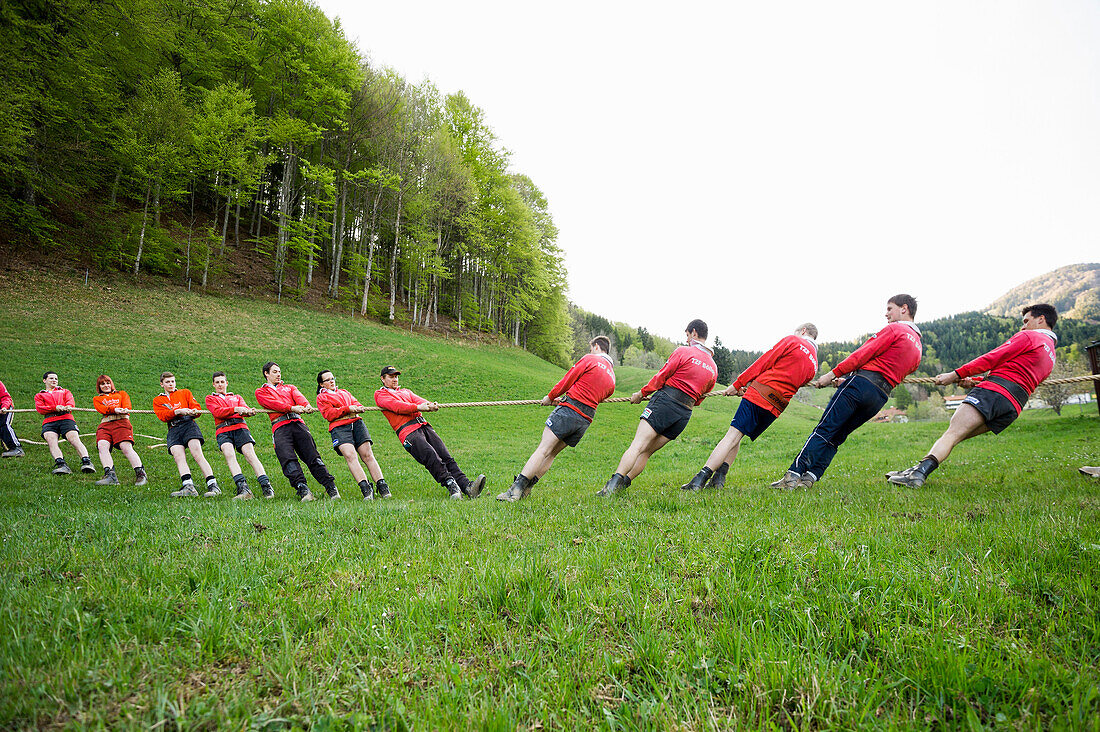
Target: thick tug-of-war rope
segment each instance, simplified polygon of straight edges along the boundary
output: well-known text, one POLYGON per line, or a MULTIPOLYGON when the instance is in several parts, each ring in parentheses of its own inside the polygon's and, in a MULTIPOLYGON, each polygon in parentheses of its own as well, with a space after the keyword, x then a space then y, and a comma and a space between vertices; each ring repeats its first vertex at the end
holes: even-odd
MULTIPOLYGON (((542 399, 491 401, 444 403, 439 404, 439 409, 456 408, 512 406, 541 405, 542 399)), ((1100 380, 1100 374, 1044 380, 1040 385, 1052 385, 1100 380)), ((902 383, 935 385, 934 377, 907 377, 902 383)), ((611 397, 601 403, 626 403, 631 401, 631 397, 611 397)), ((95 409, 91 408, 71 407, 70 412, 85 412, 100 413, 95 409)), ((138 433, 134 433, 136 437, 141 437, 163 443, 163 438, 138 433)), ((37 409, 9 409, 8 412, 17 413, 37 413, 37 409)), ((153 410, 130 409, 130 414, 156 414, 153 410)), ((704 398, 719 396, 729 396, 720 391, 712 391, 705 394, 704 398)), ((378 412, 383 410, 375 406, 364 406, 362 412, 378 412)), ((250 416, 258 416, 262 414, 279 413, 272 410, 256 409, 256 414, 250 416)), ((43 445, 47 443, 20 438, 21 442, 37 445, 43 445)), ((94 433, 78 435, 82 437, 93 437, 94 433)), ((319 411, 314 406, 306 414, 319 411)), ((200 410, 200 414, 211 414, 206 410, 200 410)), ((163 445, 152 445, 148 447, 158 447, 163 445)), ((642 400, 648 400, 647 396, 642 400)))

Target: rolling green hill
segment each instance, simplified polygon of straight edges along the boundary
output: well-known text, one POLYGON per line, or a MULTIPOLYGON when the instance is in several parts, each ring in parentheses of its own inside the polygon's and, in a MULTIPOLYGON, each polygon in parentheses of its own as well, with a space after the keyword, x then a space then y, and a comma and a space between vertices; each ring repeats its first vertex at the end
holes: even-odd
POLYGON ((996 316, 1017 317, 1024 306, 1044 301, 1054 306, 1062 316, 1091 322, 1095 324, 1100 323, 1100 263, 1083 263, 1063 267, 1031 279, 1014 288, 995 301, 983 312, 996 316))

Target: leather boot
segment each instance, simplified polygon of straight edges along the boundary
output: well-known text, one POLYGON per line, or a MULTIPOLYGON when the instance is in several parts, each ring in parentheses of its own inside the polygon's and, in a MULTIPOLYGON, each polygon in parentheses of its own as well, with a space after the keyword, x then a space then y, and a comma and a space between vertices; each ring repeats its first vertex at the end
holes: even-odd
POLYGON ((528 478, 521 473, 515 477, 513 484, 507 491, 498 495, 496 500, 514 502, 521 500, 529 495, 534 484, 538 481, 538 477, 532 478, 528 478))
POLYGON ((631 480, 626 476, 615 472, 602 489, 597 492, 597 496, 610 496, 622 488, 629 487, 631 480))
POLYGON ((689 482, 681 486, 681 490, 688 491, 698 491, 704 488, 709 478, 713 475, 713 471, 704 466, 689 482))

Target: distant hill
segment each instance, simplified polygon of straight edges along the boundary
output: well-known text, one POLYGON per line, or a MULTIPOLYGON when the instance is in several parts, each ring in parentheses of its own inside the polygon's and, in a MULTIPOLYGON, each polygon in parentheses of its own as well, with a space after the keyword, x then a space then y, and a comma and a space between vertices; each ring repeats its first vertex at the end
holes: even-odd
POLYGON ((1100 263, 1083 263, 1063 267, 1032 279, 1012 289, 985 309, 984 313, 995 316, 1017 317, 1024 306, 1040 302, 1046 302, 1054 306, 1061 316, 1100 323, 1100 263))

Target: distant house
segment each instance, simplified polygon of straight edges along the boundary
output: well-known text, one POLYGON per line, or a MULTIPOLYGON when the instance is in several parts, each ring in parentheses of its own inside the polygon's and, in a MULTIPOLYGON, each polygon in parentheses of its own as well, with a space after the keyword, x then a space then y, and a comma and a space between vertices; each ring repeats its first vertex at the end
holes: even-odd
POLYGON ((907 412, 893 407, 890 407, 878 413, 871 421, 881 423, 904 423, 908 422, 907 412))
POLYGON ((945 397, 944 402, 944 407, 949 411, 954 411, 962 404, 966 394, 959 394, 945 397))

